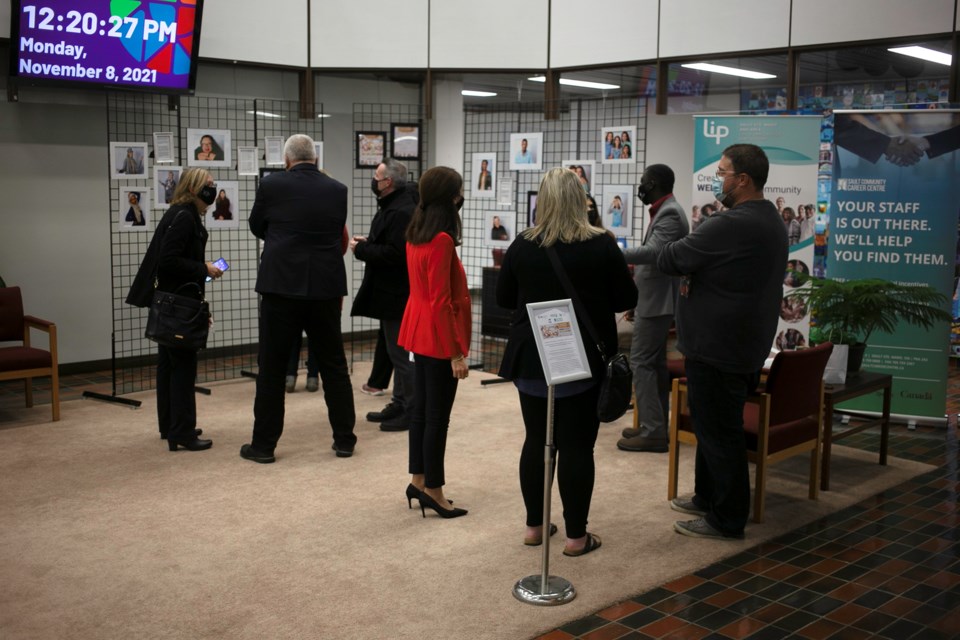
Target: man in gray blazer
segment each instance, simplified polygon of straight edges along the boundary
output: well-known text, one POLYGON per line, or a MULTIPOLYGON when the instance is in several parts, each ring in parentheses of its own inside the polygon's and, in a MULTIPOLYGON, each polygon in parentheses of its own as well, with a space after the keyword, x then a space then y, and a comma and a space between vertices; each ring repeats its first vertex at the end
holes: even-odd
POLYGON ((637 195, 648 208, 651 221, 640 247, 625 250, 624 254, 627 264, 635 264, 635 281, 639 291, 639 299, 634 315, 634 328, 630 355, 640 428, 625 428, 617 445, 620 450, 646 452, 664 452, 668 451, 667 420, 669 404, 669 378, 666 362, 666 346, 679 290, 680 278, 662 274, 657 267, 657 259, 664 245, 682 238, 688 234, 689 226, 684 212, 672 194, 675 179, 673 171, 665 164, 653 164, 644 169, 637 195))

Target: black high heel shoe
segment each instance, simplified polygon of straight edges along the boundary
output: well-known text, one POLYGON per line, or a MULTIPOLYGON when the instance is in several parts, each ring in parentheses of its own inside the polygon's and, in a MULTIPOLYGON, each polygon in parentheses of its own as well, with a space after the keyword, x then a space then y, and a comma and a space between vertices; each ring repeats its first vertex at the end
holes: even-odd
POLYGON ((212 440, 197 439, 186 441, 175 441, 167 439, 170 452, 177 451, 180 446, 191 451, 199 451, 208 449, 212 447, 212 440))
MULTIPOLYGON (((419 499, 421 495, 421 490, 411 483, 406 489, 405 494, 408 501, 408 509, 412 509, 412 499, 419 499)), ((454 504, 453 500, 448 499, 448 501, 451 505, 454 504)))
POLYGON ((430 496, 424 492, 421 492, 419 498, 422 514, 425 519, 425 507, 429 507, 443 518, 447 519, 454 518, 466 515, 469 511, 459 508, 454 508, 447 510, 443 508, 430 496))
POLYGON ((406 489, 405 493, 408 503, 408 509, 412 509, 412 499, 419 499, 421 495, 421 491, 417 487, 411 483, 406 489))

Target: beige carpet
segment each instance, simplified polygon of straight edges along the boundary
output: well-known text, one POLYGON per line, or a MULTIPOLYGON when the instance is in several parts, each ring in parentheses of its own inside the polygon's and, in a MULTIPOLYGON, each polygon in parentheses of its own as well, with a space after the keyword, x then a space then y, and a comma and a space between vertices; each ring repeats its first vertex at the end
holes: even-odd
MULTIPOLYGON (((452 420, 447 457, 448 493, 470 515, 450 521, 406 509, 406 434, 381 432, 361 417, 384 401, 357 393, 358 453, 351 459, 336 459, 320 393, 288 395, 286 430, 273 465, 253 464, 238 457, 238 448, 250 438, 254 384, 249 380, 214 385, 212 396, 197 396, 201 427, 215 441, 211 452, 168 452, 156 434, 155 405, 152 392, 132 396, 144 401, 141 410, 84 399, 63 405, 61 423, 50 423, 46 407, 0 413, 0 638, 526 639, 678 577, 869 496, 932 467, 892 458, 888 467, 876 465, 876 456, 836 446, 831 490, 817 502, 806 500, 806 456, 777 465, 770 480, 767 524, 749 526, 746 541, 697 541, 671 531, 678 515, 666 506, 666 455, 628 454, 614 449, 620 430, 629 423, 602 426, 596 454, 599 468, 589 528, 603 537, 603 548, 581 559, 560 554, 564 535, 558 497, 554 496, 555 522, 562 524, 551 551, 551 573, 571 580, 579 594, 572 604, 544 609, 517 602, 511 589, 519 577, 540 573, 540 550, 521 545, 524 517, 516 470, 523 430, 513 386, 480 386, 480 373, 462 382, 452 420)), ((681 489, 690 491, 692 448, 685 447, 681 489)), ((354 382, 366 380, 366 367, 354 371, 354 382)))

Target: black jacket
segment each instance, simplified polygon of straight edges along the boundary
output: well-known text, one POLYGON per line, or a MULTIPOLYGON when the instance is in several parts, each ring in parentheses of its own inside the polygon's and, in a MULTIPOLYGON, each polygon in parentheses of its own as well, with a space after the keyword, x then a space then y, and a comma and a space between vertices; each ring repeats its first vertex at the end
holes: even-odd
POLYGON ((419 200, 415 185, 407 183, 378 201, 378 210, 373 219, 367 241, 359 243, 355 249, 354 256, 366 264, 361 286, 356 294, 351 312, 351 316, 362 316, 379 319, 396 320, 402 319, 409 294, 409 278, 407 269, 405 232, 419 200))
MULTIPOLYGON (((205 247, 208 236, 195 205, 172 205, 164 214, 158 225, 126 299, 127 304, 142 307, 150 307, 154 289, 154 276, 159 280, 156 289, 173 292, 186 283, 196 283, 203 294, 205 287, 205 279, 208 274, 204 258, 205 247)), ((182 291, 185 295, 197 291, 191 288, 192 292, 182 291)))
MULTIPOLYGON (((535 242, 520 234, 510 246, 504 257, 497 285, 497 305, 513 310, 509 336, 499 374, 506 379, 543 379, 544 375, 526 307, 528 303, 570 298, 554 270, 546 251, 535 242)), ((571 244, 558 243, 554 246, 569 279, 610 356, 618 351, 618 343, 615 313, 634 308, 637 303, 638 293, 621 251, 613 238, 604 233, 588 240, 571 244)), ((603 373, 603 362, 583 322, 578 322, 585 349, 595 378, 603 373)))
POLYGON ((249 219, 249 227, 255 236, 265 241, 255 291, 300 299, 325 300, 342 297, 347 294, 346 273, 342 252, 342 238, 347 215, 347 186, 321 173, 314 164, 300 162, 286 171, 265 176, 258 189, 249 219))

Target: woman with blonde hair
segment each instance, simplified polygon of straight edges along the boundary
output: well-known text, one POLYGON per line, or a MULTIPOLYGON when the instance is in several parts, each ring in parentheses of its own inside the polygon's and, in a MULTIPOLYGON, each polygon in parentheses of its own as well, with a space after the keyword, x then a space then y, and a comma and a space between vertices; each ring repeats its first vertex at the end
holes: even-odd
POLYGON ((398 344, 414 356, 415 375, 409 424, 409 471, 411 479, 406 491, 407 501, 418 498, 423 516, 428 507, 444 518, 455 518, 468 514, 465 509, 453 507, 442 491, 445 483, 444 461, 449 420, 459 381, 468 376, 467 356, 471 337, 471 301, 464 269, 455 250, 460 245, 462 226, 459 211, 463 204, 463 180, 459 173, 449 167, 435 167, 424 172, 419 181, 420 201, 406 229, 406 255, 410 292, 399 332, 398 344))
MULTIPOLYGON (((217 192, 212 176, 203 168, 190 168, 182 174, 169 207, 158 224, 153 238, 126 301, 137 306, 149 306, 154 289, 184 295, 196 295, 202 299, 206 277, 219 278, 223 272, 212 263, 203 261, 208 234, 202 223, 204 211, 214 202, 217 192)), ((213 441, 198 439, 201 432, 196 426, 197 421, 194 385, 197 373, 197 351, 190 348, 177 348, 158 345, 158 359, 156 385, 158 418, 160 437, 167 440, 170 451, 177 451, 179 447, 194 451, 209 449, 213 441)))
MULTIPOLYGON (((497 287, 497 303, 504 308, 514 309, 508 341, 499 374, 513 381, 518 391, 526 433, 520 460, 520 486, 526 509, 525 544, 534 546, 542 544, 544 472, 543 450, 546 438, 547 386, 526 308, 527 303, 570 298, 547 252, 555 252, 581 304, 600 337, 607 356, 616 352, 618 343, 614 313, 635 308, 638 293, 616 241, 602 229, 590 225, 586 216, 587 200, 576 174, 560 167, 547 172, 539 185, 537 224, 518 235, 504 257, 497 287)), ((577 557, 600 547, 600 538, 586 529, 594 481, 593 450, 599 427, 596 409, 604 365, 601 356, 582 319, 578 322, 593 376, 589 379, 557 385, 555 392, 555 444, 557 451, 557 480, 562 502, 567 540, 563 554, 577 557)), ((551 524, 551 534, 557 529, 551 524)))

